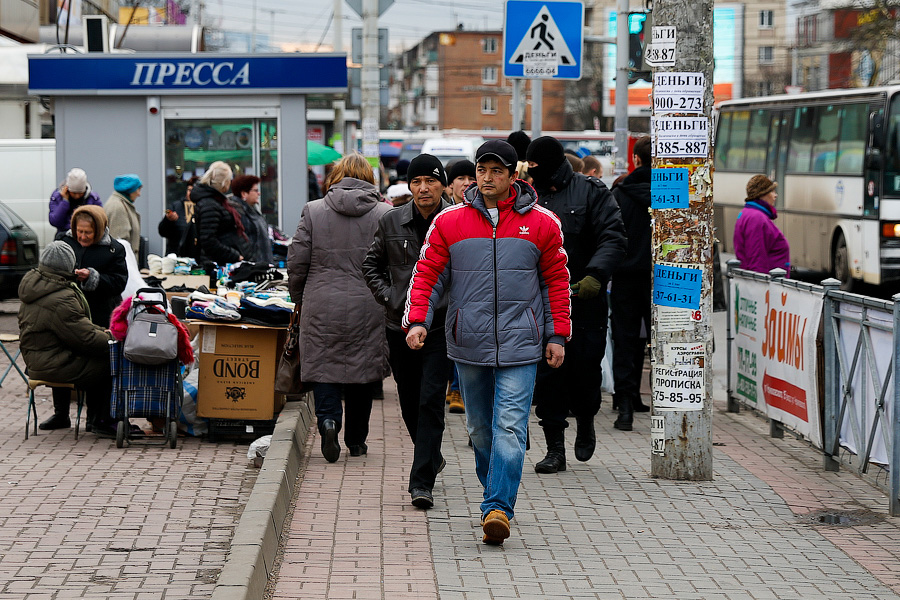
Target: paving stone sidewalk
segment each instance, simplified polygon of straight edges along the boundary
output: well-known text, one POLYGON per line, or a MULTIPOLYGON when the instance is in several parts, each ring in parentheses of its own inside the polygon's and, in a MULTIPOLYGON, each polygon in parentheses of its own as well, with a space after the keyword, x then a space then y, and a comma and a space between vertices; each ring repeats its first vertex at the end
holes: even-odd
POLYGON ((616 431, 606 402, 596 421, 599 442, 595 457, 583 464, 572 457, 573 431, 568 430, 568 471, 555 475, 536 475, 532 468, 545 452, 541 431, 532 417, 532 448, 528 453, 511 537, 501 548, 482 545, 479 521, 480 490, 461 415, 448 415, 444 451, 448 464, 435 487, 436 508, 426 512, 411 507, 406 489, 412 447, 402 426, 396 394, 387 380, 385 401, 374 403, 368 457, 354 458, 343 455, 332 465, 320 457, 318 436, 311 436, 306 469, 298 488, 296 510, 288 527, 279 575, 270 587, 272 598, 487 599, 491 598, 702 599, 895 599, 900 591, 900 519, 888 517, 886 496, 845 469, 836 474, 821 471, 821 454, 789 435, 777 441, 767 437, 768 424, 752 413, 728 414, 720 397, 714 416, 714 481, 696 483, 650 478, 649 416, 639 414, 634 432, 616 431), (859 517, 854 526, 831 526, 818 522, 823 510, 859 517))
MULTIPOLYGON (((138 600, 209 599, 226 558, 234 529, 250 494, 257 472, 246 459, 247 443, 211 443, 192 438, 179 438, 177 450, 159 446, 135 446, 117 449, 114 441, 83 432, 76 443, 73 430, 42 432, 24 441, 24 424, 27 399, 25 383, 13 371, 0 388, 0 597, 4 600, 67 600, 76 598, 138 600)), ((42 421, 53 412, 48 389, 38 388, 38 415, 42 421)))

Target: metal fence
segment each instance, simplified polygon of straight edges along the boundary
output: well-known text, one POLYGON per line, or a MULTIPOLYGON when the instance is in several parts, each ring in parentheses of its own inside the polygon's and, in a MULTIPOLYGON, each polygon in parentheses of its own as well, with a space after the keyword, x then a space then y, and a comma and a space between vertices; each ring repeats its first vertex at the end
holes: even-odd
MULTIPOLYGON (((784 271, 777 269, 766 275, 740 269, 738 260, 727 263, 729 316, 735 310, 730 285, 732 279, 760 282, 809 291, 823 296, 822 323, 822 345, 816 347, 817 364, 822 365, 819 380, 823 409, 821 438, 825 470, 839 470, 841 449, 858 459, 853 464, 860 474, 868 473, 872 465, 885 469, 889 477, 890 515, 900 517, 900 467, 900 452, 900 387, 897 383, 900 367, 900 293, 889 301, 841 291, 837 279, 826 279, 820 286, 783 278, 784 271)), ((743 401, 733 390, 733 355, 736 345, 732 318, 728 318, 727 330, 728 390, 728 411, 737 412, 743 406, 759 409, 743 401)), ((783 425, 772 418, 769 428, 773 437, 780 437, 783 425)))

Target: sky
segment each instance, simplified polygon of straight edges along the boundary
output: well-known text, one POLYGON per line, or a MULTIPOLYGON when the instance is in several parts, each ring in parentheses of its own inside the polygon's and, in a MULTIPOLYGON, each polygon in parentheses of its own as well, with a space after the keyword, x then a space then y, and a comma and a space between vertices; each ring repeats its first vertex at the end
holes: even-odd
MULTIPOLYGON (((334 5, 333 0, 203 0, 204 6, 202 19, 204 25, 230 30, 251 32, 253 17, 252 5, 256 4, 256 35, 269 35, 277 45, 311 51, 321 44, 318 51, 329 51, 333 43, 332 17, 334 5)), ((500 30, 503 26, 505 0, 395 0, 379 19, 379 28, 389 28, 389 45, 392 52, 409 49, 431 32, 455 29, 460 22, 466 30, 500 30)), ((344 51, 349 53, 351 28, 362 28, 362 19, 344 2, 342 6, 344 51)))

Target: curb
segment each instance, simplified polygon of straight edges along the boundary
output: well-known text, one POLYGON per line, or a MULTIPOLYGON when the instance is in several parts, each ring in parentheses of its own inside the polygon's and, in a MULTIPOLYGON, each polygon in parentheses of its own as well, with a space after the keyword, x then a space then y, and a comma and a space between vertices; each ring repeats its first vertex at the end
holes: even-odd
POLYGON ((279 542, 292 499, 294 483, 299 473, 301 455, 310 431, 313 415, 308 395, 304 395, 301 400, 287 403, 278 418, 270 446, 232 540, 228 557, 219 577, 212 595, 212 600, 257 600, 263 598, 268 581, 273 569, 279 542))

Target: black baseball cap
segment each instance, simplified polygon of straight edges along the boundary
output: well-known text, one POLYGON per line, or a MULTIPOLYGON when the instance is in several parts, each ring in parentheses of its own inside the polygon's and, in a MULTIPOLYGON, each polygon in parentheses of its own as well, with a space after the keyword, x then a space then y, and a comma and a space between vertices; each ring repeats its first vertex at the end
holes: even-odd
POLYGON ((476 152, 476 164, 482 162, 487 158, 494 158, 498 160, 506 167, 516 167, 518 160, 518 155, 512 145, 505 141, 501 140, 490 140, 481 145, 476 152))

